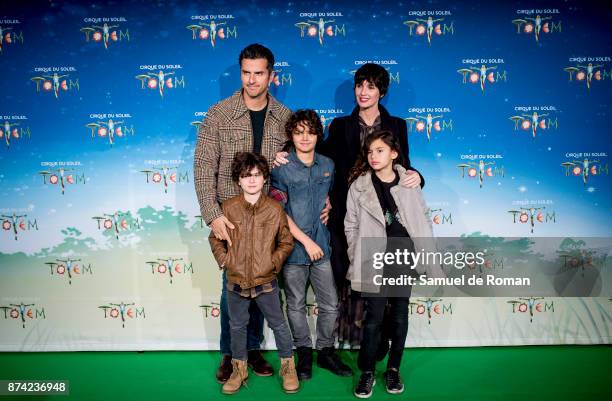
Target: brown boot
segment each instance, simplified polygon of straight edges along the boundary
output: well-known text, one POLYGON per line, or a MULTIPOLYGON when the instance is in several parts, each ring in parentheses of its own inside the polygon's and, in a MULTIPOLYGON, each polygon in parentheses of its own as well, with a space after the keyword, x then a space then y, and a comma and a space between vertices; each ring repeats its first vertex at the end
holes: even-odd
POLYGON ((232 359, 231 362, 233 370, 231 375, 227 381, 223 384, 222 389, 222 393, 227 394, 233 394, 239 391, 242 384, 247 382, 248 377, 247 366, 247 362, 242 360, 232 359))
POLYGON ((249 367, 251 367, 254 373, 259 376, 272 376, 274 372, 272 367, 264 358, 260 350, 253 350, 248 352, 248 357, 247 362, 249 367))
POLYGON ((216 372, 216 379, 218 383, 222 384, 226 382, 229 378, 232 372, 232 365, 231 361, 232 359, 230 355, 223 355, 223 358, 216 372))
POLYGON ((298 392, 299 388, 299 383, 293 357, 288 358, 281 358, 281 364, 280 375, 282 379, 283 383, 283 390, 287 393, 294 393, 298 392))

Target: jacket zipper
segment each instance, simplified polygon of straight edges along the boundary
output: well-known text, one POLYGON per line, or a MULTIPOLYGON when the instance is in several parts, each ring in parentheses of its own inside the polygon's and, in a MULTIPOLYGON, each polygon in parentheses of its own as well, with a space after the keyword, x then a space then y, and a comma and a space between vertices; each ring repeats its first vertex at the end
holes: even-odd
POLYGON ((251 214, 250 228, 251 238, 251 244, 250 255, 249 253, 250 259, 247 268, 246 274, 249 287, 253 287, 252 279, 251 274, 253 267, 254 253, 255 235, 255 227, 254 220, 255 210, 253 207, 251 214))

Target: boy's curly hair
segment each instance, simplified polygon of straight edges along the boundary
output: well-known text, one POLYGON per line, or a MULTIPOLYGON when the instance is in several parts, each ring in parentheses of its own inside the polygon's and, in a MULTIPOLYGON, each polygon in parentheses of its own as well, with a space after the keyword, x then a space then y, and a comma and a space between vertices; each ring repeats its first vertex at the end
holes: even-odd
POLYGON ((255 167, 263 174, 264 180, 267 180, 269 176, 269 169, 267 159, 263 156, 248 152, 240 152, 235 155, 231 168, 231 174, 232 180, 236 183, 238 183, 241 177, 248 175, 255 167))
POLYGON ((317 135, 317 141, 321 141, 323 137, 323 127, 320 118, 314 110, 310 109, 300 109, 291 114, 285 126, 285 133, 289 143, 293 148, 293 134, 299 123, 301 123, 309 127, 311 133, 317 135))

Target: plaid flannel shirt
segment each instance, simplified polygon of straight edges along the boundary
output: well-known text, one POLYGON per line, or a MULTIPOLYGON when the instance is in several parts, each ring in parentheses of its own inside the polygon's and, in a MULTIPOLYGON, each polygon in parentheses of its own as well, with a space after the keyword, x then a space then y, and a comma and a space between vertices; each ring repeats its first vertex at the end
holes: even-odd
POLYGON ((226 287, 228 290, 236 293, 242 297, 247 298, 255 298, 263 293, 269 293, 273 291, 278 287, 278 283, 275 278, 273 281, 260 285, 250 288, 242 289, 240 285, 228 282, 226 287))
MULTIPOLYGON (((227 199, 240 194, 240 188, 231 180, 231 164, 237 152, 253 152, 253 136, 250 115, 242 96, 243 91, 239 90, 229 97, 212 106, 208 111, 207 115, 200 126, 194 154, 194 182, 202 217, 208 226, 216 218, 222 215, 220 203, 227 199)), ((264 125, 261 153, 267 159, 270 170, 276 153, 281 151, 287 139, 285 133, 285 125, 292 112, 268 93, 268 105, 264 125)), ((268 191, 269 186, 267 182, 263 193, 268 191)))

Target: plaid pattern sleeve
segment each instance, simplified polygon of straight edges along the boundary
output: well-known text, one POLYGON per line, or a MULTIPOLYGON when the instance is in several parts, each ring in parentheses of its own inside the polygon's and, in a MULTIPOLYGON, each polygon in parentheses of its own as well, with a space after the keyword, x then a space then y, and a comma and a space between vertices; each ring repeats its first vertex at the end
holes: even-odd
POLYGON ((288 202, 288 198, 287 193, 276 188, 272 187, 270 187, 269 194, 270 197, 275 200, 283 204, 285 204, 288 202))
POLYGON ((197 140, 194 155, 194 183, 202 217, 208 226, 215 218, 223 214, 217 200, 217 176, 219 163, 220 153, 218 130, 215 105, 209 111, 204 121, 199 127, 197 140))

